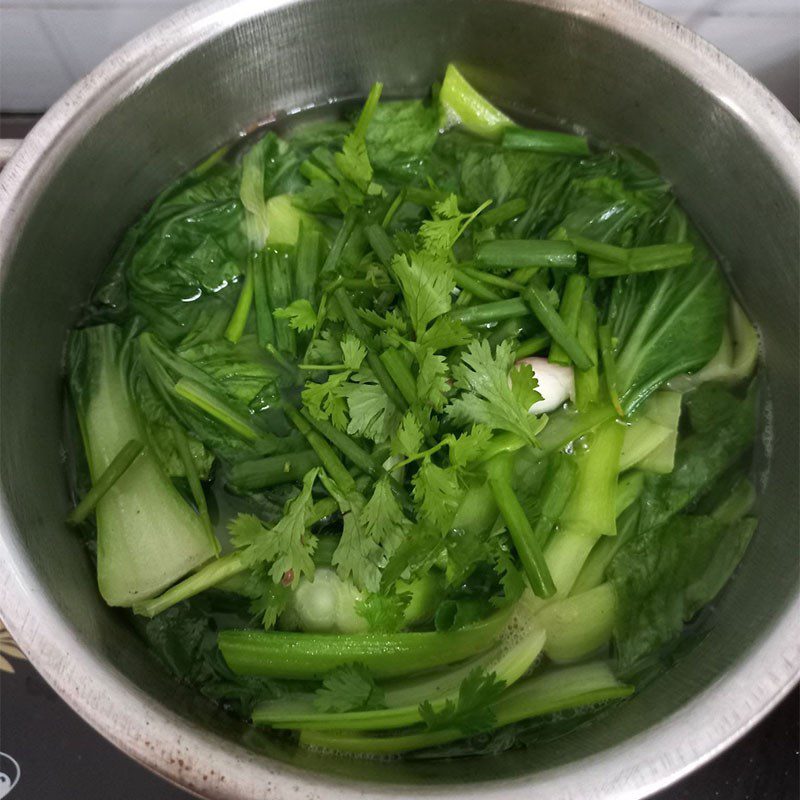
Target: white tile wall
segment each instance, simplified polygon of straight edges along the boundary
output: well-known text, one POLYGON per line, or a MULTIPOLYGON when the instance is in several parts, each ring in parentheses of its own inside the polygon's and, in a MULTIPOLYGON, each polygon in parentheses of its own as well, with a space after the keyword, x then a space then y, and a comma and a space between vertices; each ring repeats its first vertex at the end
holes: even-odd
MULTIPOLYGON (((115 49, 157 21, 187 4, 186 0, 0 0, 0 108, 4 111, 41 111, 50 105, 76 80, 85 74, 115 49)), ((796 115, 800 110, 800 0, 649 0, 649 4, 683 21, 728 54, 771 88, 796 115)))

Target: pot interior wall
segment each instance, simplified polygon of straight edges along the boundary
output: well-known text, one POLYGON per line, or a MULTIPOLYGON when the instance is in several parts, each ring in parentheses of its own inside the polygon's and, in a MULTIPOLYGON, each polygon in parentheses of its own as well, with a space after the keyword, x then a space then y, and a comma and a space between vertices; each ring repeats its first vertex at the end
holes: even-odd
MULTIPOLYGON (((2 273, 2 488, 17 527, 3 535, 15 537, 49 598, 87 647, 154 698, 191 722, 300 766, 383 781, 461 782, 519 775, 593 754, 640 732, 675 711, 713 682, 763 637, 797 591, 796 565, 798 298, 797 196, 771 159, 761 152, 734 97, 716 97, 682 70, 648 48, 596 18, 549 3, 413 0, 403 3, 380 0, 317 0, 280 7, 247 20, 243 4, 194 26, 194 44, 162 66, 163 39, 108 90, 110 98, 88 104, 44 156, 20 207, 25 217, 2 273), (654 157, 674 184, 687 209, 726 258, 734 283, 763 333, 771 404, 771 468, 762 474, 761 526, 740 572, 720 601, 715 626, 668 674, 599 723, 561 741, 469 765, 423 762, 376 765, 307 754, 240 727, 188 691, 179 691, 145 652, 121 616, 102 605, 85 552, 63 523, 67 502, 62 463, 62 351, 65 334, 123 232, 161 188, 217 146, 254 122, 291 109, 364 94, 373 79, 383 80, 390 95, 422 94, 453 59, 479 87, 507 107, 578 123, 604 139, 636 145, 654 157)), ((171 35, 184 39, 186 32, 175 24, 171 35)))

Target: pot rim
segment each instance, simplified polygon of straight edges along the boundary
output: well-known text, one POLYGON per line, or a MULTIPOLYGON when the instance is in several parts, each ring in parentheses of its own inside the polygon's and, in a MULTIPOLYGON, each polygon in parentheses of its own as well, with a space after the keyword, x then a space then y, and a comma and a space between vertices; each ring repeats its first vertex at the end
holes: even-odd
MULTIPOLYGON (((300 769, 251 752, 165 708, 89 649, 42 591, 26 554, 13 534, 0 536, 0 609, 8 630, 42 676, 82 718, 125 753, 178 786, 214 798, 284 797, 293 789, 309 798, 399 797, 438 798, 464 795, 467 785, 433 786, 385 785, 344 779, 300 769)), ((658 724, 602 753, 602 764, 589 757, 535 773, 536 788, 549 798, 642 798, 669 785, 716 756, 759 722, 791 689, 800 676, 800 599, 798 595, 756 645, 716 682, 658 724), (710 707, 721 711, 717 716, 707 714, 710 707)), ((105 112, 109 92, 128 94, 145 85, 153 75, 220 31, 252 16, 302 2, 298 0, 206 0, 174 14, 125 45, 69 90, 39 121, 0 175, 0 281, 4 282, 8 260, 29 207, 43 189, 53 166, 105 112)), ((592 20, 639 42, 713 92, 747 124, 800 199, 800 125, 768 90, 713 46, 672 19, 633 0, 517 0, 592 20)), ((531 776, 481 782, 480 793, 487 800, 520 800, 530 794, 531 776)), ((0 499, 0 532, 12 532, 15 525, 4 494, 0 499)))

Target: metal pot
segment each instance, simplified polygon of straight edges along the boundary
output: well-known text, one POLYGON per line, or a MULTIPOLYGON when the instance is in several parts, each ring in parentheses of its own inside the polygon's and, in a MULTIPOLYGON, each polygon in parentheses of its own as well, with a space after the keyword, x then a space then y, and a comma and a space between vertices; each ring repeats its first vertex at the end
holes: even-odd
POLYGON ((744 72, 686 28, 630 0, 215 0, 179 13, 115 54, 71 91, 41 120, 4 171, 0 185, 0 260, 2 264, 2 515, 0 519, 0 615, 36 667, 71 706, 119 748, 165 777, 204 796, 218 798, 402 796, 509 798, 580 798, 641 798, 706 762, 753 725, 788 692, 800 671, 798 575, 798 226, 800 199, 800 128, 783 107, 744 72), (372 80, 382 79, 391 95, 421 94, 453 59, 481 89, 507 108, 572 121, 609 140, 635 144, 656 158, 688 210, 726 260, 734 283, 763 334, 771 413, 763 422, 770 453, 761 457, 761 524, 740 571, 719 600, 715 627, 664 676, 595 725, 538 748, 469 761, 374 763, 304 752, 233 721, 164 674, 119 614, 102 605, 86 553, 64 524, 67 499, 62 472, 61 385, 63 337, 121 234, 163 186, 256 120, 281 112, 364 94, 372 80))

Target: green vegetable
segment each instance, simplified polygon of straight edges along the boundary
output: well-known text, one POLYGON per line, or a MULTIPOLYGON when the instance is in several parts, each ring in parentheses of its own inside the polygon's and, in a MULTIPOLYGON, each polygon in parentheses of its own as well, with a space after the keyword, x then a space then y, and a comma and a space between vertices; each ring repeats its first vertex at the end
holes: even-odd
MULTIPOLYGON (((201 520, 183 500, 150 451, 145 450, 113 484, 96 504, 97 536, 97 576, 99 589, 105 601, 111 606, 127 606, 155 595, 188 572, 214 557, 215 549, 201 520)), ((129 441, 143 438, 139 413, 132 400, 125 376, 129 350, 123 346, 120 330, 111 324, 76 331, 70 336, 69 348, 70 388, 79 420, 90 472, 97 481, 129 441)))
POLYGON ((505 128, 512 125, 511 120, 496 108, 470 85, 461 73, 453 64, 448 64, 439 95, 439 100, 447 122, 463 125, 470 132, 489 138, 497 138, 505 128))
POLYGON ((540 152, 574 155, 589 155, 588 143, 585 137, 551 131, 532 130, 523 128, 509 128, 504 131, 502 142, 503 147, 513 149, 534 150, 540 152))

